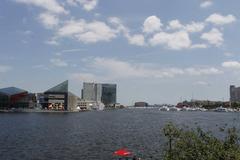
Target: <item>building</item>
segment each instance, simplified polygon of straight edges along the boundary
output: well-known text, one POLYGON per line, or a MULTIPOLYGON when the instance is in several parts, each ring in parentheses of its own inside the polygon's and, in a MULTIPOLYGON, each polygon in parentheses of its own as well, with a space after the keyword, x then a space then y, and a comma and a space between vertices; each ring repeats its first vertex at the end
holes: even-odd
POLYGON ((96 92, 95 83, 88 83, 84 82, 83 84, 82 95, 82 99, 89 101, 96 101, 96 92))
MULTIPOLYGON (((42 103, 41 101, 42 104, 41 104, 44 109, 52 110, 69 111, 74 111, 77 109, 77 105, 78 101, 80 98, 72 93, 68 91, 68 81, 64 81, 58 85, 51 88, 44 92, 43 97, 44 95, 44 99, 42 103)), ((40 99, 42 99, 41 97, 40 99)))
POLYGON ((117 85, 115 84, 108 84, 92 83, 88 83, 84 82, 83 84, 82 95, 82 99, 87 100, 85 101, 90 101, 101 102, 105 105, 108 106, 112 105, 116 103, 116 99, 117 85))
POLYGON ((34 97, 33 94, 29 94, 28 91, 19 88, 13 87, 10 87, 6 88, 0 89, 0 109, 4 109, 19 108, 28 108, 33 105, 34 101, 34 97))
POLYGON ((80 102, 80 97, 77 96, 71 92, 68 92, 68 103, 67 110, 70 111, 75 111, 79 109, 77 109, 78 105, 79 100, 80 102))
POLYGON ((233 85, 231 85, 230 88, 230 101, 233 102, 240 102, 240 87, 236 87, 233 85))
POLYGON ((95 92, 96 96, 95 94, 95 100, 98 102, 102 102, 102 84, 98 84, 100 83, 96 84, 95 85, 95 92))
POLYGON ((134 106, 137 107, 148 107, 148 103, 146 102, 135 102, 134 106))
POLYGON ((106 107, 105 106, 102 102, 93 101, 89 101, 82 99, 79 101, 78 102, 78 108, 80 111, 85 110, 102 110, 106 107))
POLYGON ((101 101, 106 105, 114 105, 116 102, 117 104, 116 99, 116 89, 117 91, 116 86, 117 88, 116 84, 102 84, 102 94, 101 101))

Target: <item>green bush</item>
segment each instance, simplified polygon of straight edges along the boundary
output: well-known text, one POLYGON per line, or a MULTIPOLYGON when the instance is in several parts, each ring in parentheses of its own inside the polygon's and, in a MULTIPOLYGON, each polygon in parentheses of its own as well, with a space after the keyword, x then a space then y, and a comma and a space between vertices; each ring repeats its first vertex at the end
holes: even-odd
POLYGON ((168 146, 164 154, 164 160, 240 160, 240 153, 239 136, 237 132, 236 128, 231 128, 227 130, 227 134, 225 139, 221 140, 215 137, 209 132, 204 132, 201 128, 193 129, 182 129, 177 127, 171 123, 169 123, 164 127, 163 131, 168 140, 168 146))

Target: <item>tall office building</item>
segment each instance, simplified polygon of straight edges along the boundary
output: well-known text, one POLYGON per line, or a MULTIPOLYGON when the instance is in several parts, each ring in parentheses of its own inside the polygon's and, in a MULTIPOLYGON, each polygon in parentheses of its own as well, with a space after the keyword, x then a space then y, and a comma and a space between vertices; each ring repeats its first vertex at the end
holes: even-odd
POLYGON ((95 99, 97 102, 101 102, 102 94, 102 84, 95 84, 95 99))
POLYGON ((96 101, 96 92, 95 94, 96 90, 95 87, 95 83, 88 83, 84 82, 83 85, 82 95, 82 99, 90 101, 96 101))
POLYGON ((93 101, 100 102, 104 103, 104 105, 108 105, 115 104, 116 102, 116 91, 117 85, 115 84, 108 84, 92 83, 88 83, 84 82, 83 84, 82 95, 82 99, 89 101, 93 101))
POLYGON ((240 87, 236 87, 233 85, 231 85, 230 88, 230 101, 233 102, 240 102, 240 87))
POLYGON ((102 84, 102 99, 101 97, 102 102, 106 105, 107 103, 107 105, 111 104, 115 104, 116 102, 116 89, 117 85, 115 84, 102 84))

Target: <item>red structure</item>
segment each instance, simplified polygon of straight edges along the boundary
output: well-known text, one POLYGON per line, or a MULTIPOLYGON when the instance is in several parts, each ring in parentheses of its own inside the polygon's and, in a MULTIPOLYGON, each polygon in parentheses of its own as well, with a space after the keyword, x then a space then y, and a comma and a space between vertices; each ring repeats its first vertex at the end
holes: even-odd
POLYGON ((131 156, 133 154, 131 152, 124 148, 122 149, 120 149, 114 152, 115 157, 116 156, 125 157, 131 156))
POLYGON ((6 88, 0 89, 0 109, 20 108, 25 108, 29 107, 29 103, 30 99, 28 92, 25 90, 14 87, 10 87, 6 88))

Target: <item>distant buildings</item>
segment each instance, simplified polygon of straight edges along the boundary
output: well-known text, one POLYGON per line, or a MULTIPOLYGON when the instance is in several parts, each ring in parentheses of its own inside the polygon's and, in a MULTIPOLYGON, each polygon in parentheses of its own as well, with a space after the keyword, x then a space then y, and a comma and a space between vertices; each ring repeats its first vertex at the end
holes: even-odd
POLYGON ((105 106, 117 108, 121 105, 116 103, 116 97, 117 85, 115 84, 86 83, 83 84, 82 94, 82 98, 79 97, 72 93, 68 89, 68 81, 65 81, 41 93, 28 93, 28 91, 19 88, 13 87, 4 88, 0 89, 0 110, 7 110, 17 108, 21 109, 26 108, 26 109, 35 108, 38 110, 40 109, 58 111, 73 111, 90 110, 94 109, 99 110, 103 110, 105 106))
POLYGON ((233 85, 231 85, 230 88, 230 101, 233 102, 240 102, 240 87, 236 87, 233 85))
POLYGON ((134 107, 148 107, 148 103, 146 102, 135 102, 134 107))
POLYGON ((115 84, 108 84, 92 83, 88 83, 84 82, 83 84, 82 95, 82 99, 84 99, 86 101, 102 102, 105 106, 107 106, 111 105, 116 104, 116 99, 117 85, 115 84))
POLYGON ((13 87, 10 87, 6 88, 0 89, 0 109, 4 109, 19 108, 29 108, 33 107, 33 104, 35 100, 34 95, 35 94, 28 93, 28 91, 19 88, 13 87))

